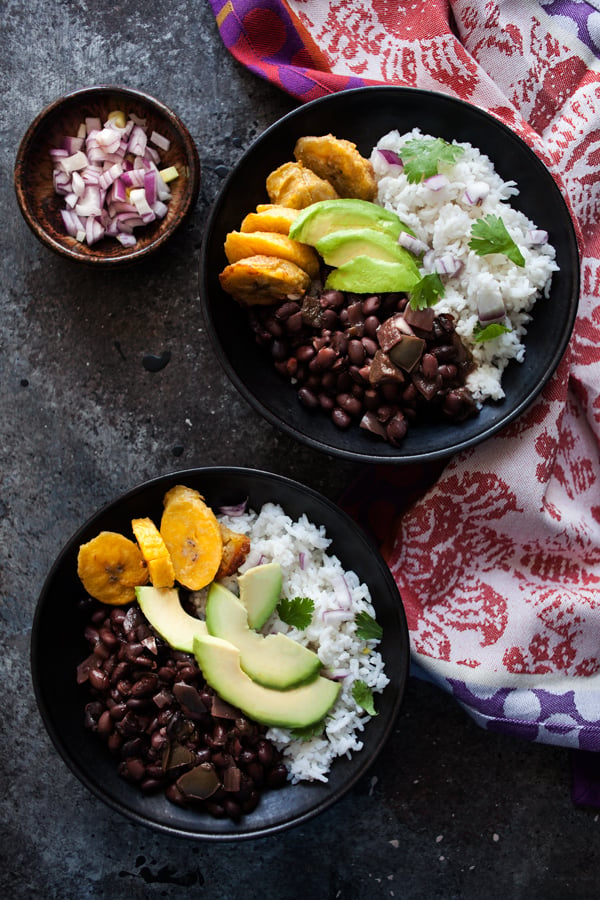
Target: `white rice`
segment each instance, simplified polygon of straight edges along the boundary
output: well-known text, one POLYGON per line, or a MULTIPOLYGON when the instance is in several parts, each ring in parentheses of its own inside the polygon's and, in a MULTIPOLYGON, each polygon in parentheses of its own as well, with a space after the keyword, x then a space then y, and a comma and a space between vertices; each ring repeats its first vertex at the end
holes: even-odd
MULTIPOLYGON (((344 570, 338 558, 327 553, 330 542, 324 528, 312 524, 305 515, 294 522, 278 505, 267 502, 258 513, 251 511, 236 517, 218 516, 219 520, 233 530, 247 534, 251 541, 251 550, 239 572, 256 565, 274 561, 280 564, 283 578, 282 597, 310 597, 314 603, 312 622, 305 630, 300 631, 283 623, 275 612, 263 628, 264 633, 281 632, 316 651, 327 674, 340 679, 341 692, 321 735, 305 740, 294 738, 288 729, 270 728, 267 735, 282 752, 293 783, 303 780, 326 782, 329 768, 336 757, 350 757, 364 746, 360 736, 371 717, 352 698, 352 687, 357 680, 362 680, 372 689, 377 710, 377 697, 389 682, 375 639, 366 641, 356 636, 355 616, 363 610, 375 618, 368 587, 361 583, 354 572, 344 570)), ((235 583, 229 582, 230 589, 235 589, 235 583)))
POLYGON ((435 304, 436 312, 451 314, 455 320, 456 331, 471 352, 477 367, 468 377, 466 384, 478 402, 505 397, 501 382, 503 371, 510 360, 523 361, 525 354, 524 338, 534 302, 548 296, 552 273, 558 269, 554 248, 548 243, 537 245, 532 242, 531 232, 539 228, 523 214, 510 206, 509 200, 520 193, 514 181, 504 182, 496 172, 489 158, 468 143, 452 142, 465 151, 452 165, 442 164, 448 184, 434 192, 423 182, 411 184, 402 170, 387 163, 377 148, 393 150, 401 157, 404 144, 408 139, 433 137, 415 129, 409 133, 390 132, 380 139, 370 156, 378 182, 378 203, 396 213, 435 254, 449 253, 463 265, 455 276, 442 276, 446 295, 435 304), (497 253, 479 257, 468 245, 473 221, 490 214, 501 217, 509 233, 525 258, 525 267, 517 266, 505 256, 497 253), (489 341, 476 343, 473 332, 478 323, 477 296, 481 291, 503 297, 511 330, 489 341), (485 184, 490 192, 478 203, 469 203, 464 194, 479 184, 485 184))

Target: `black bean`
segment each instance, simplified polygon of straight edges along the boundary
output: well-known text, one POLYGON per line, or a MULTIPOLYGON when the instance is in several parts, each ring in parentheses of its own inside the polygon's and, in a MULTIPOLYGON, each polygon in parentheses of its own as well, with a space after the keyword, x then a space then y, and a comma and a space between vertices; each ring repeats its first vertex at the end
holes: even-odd
POLYGON ((332 411, 331 416, 332 420, 336 426, 343 429, 348 428, 351 423, 351 418, 345 411, 338 407, 335 407, 332 411))
POLYGON ((309 344, 304 344, 297 348, 295 352, 296 359, 300 362, 303 363, 309 362, 315 355, 315 350, 313 346, 309 344))
POLYGON ((109 685, 109 679, 105 672, 97 668, 95 668, 90 670, 88 677, 91 686, 97 690, 102 691, 107 689, 109 685))
POLYGON ((362 302, 361 307, 362 314, 366 317, 370 316, 377 312, 381 306, 381 297, 377 295, 373 295, 368 297, 362 302))
POLYGON ((315 409, 319 406, 319 402, 316 395, 307 387, 305 386, 298 391, 298 397, 302 405, 310 409, 315 409))
POLYGON ((107 708, 102 714, 98 720, 98 734, 105 739, 111 734, 114 727, 114 723, 107 708))

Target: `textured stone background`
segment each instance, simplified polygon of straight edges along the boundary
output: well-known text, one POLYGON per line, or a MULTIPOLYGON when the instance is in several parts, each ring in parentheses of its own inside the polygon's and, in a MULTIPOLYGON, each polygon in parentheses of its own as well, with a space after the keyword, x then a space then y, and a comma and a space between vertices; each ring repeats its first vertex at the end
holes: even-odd
POLYGON ((2 0, 0 37, 3 78, 0 111, 1 209, 0 268, 0 593, 0 891, 4 897, 78 898, 193 897, 256 900, 305 896, 317 898, 583 898, 597 896, 599 815, 571 806, 568 752, 520 743, 480 731, 454 703, 427 684, 412 681, 392 738, 370 773, 336 807, 308 824, 272 838, 221 847, 163 836, 129 822, 91 796, 58 758, 39 718, 28 673, 30 629, 37 596, 53 560, 71 534, 98 507, 145 478, 192 465, 237 464, 270 469, 303 481, 335 498, 351 481, 357 469, 309 451, 258 420, 219 369, 205 333, 198 303, 198 262, 204 222, 224 175, 257 134, 294 106, 292 99, 240 69, 222 47, 208 2, 110 0, 2 0), (127 273, 90 272, 71 266, 40 246, 20 218, 12 186, 12 166, 20 138, 37 111, 64 91, 101 82, 121 83, 153 92, 182 116, 198 145, 203 169, 201 194, 193 219, 159 258, 127 273), (142 366, 144 355, 171 351, 170 364, 154 375, 142 366))

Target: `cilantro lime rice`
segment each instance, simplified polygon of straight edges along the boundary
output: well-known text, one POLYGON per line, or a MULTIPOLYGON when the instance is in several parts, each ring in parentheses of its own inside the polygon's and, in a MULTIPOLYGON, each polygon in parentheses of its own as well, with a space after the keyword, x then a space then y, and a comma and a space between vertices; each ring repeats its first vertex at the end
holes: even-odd
POLYGON ((327 552, 330 542, 324 528, 311 523, 304 514, 295 522, 276 504, 266 503, 257 513, 249 509, 238 516, 217 516, 228 528, 248 534, 252 548, 239 572, 257 565, 275 561, 281 565, 287 619, 298 624, 286 624, 276 611, 262 630, 266 633, 282 632, 315 651, 321 660, 324 674, 341 682, 341 691, 334 707, 317 733, 297 736, 287 729, 269 728, 267 735, 282 752, 293 783, 303 780, 327 781, 327 774, 335 757, 350 756, 363 748, 361 733, 371 717, 368 710, 373 702, 376 712, 380 694, 388 683, 381 654, 377 650, 378 638, 360 636, 378 633, 368 587, 362 583, 354 572, 344 570, 339 559, 327 552))
POLYGON ((437 273, 443 285, 443 295, 435 304, 436 313, 446 313, 454 316, 456 331, 472 355, 476 367, 467 377, 466 386, 479 404, 489 398, 500 401, 504 396, 501 381, 503 371, 512 358, 522 363, 525 356, 524 339, 534 304, 548 296, 552 275, 558 268, 547 234, 509 203, 519 192, 515 181, 503 181, 488 158, 469 143, 447 143, 415 129, 407 134, 391 131, 379 140, 371 155, 378 184, 378 203, 395 212, 413 232, 422 253, 422 268, 425 273, 437 273))

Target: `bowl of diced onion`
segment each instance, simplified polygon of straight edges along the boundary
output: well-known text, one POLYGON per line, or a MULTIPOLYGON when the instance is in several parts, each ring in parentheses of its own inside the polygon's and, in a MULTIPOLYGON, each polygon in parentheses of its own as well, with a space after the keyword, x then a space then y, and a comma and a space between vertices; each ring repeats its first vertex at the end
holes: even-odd
POLYGON ((18 204, 27 224, 44 245, 68 259, 98 266, 114 266, 140 260, 164 245, 192 210, 197 200, 200 182, 200 162, 195 144, 187 128, 177 115, 159 100, 141 91, 119 86, 99 85, 74 91, 54 101, 38 114, 23 136, 15 160, 14 183, 18 204))

